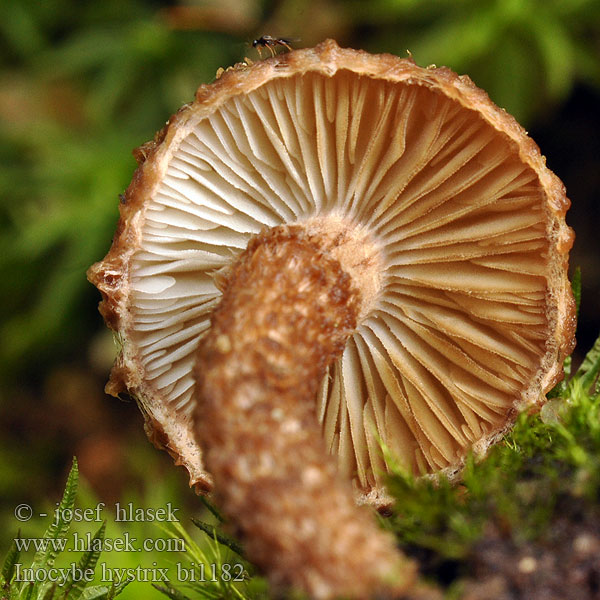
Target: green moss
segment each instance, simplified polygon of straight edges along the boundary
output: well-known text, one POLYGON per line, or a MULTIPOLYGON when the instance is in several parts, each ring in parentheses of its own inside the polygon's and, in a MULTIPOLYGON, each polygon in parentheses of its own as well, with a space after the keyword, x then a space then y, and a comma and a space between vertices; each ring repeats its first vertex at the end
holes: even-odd
POLYGON ((22 538, 19 532, 5 558, 0 576, 0 586, 3 600, 113 600, 128 585, 129 581, 118 584, 90 585, 96 569, 106 531, 106 522, 103 522, 97 532, 91 537, 90 546, 82 555, 77 563, 73 562, 67 567, 57 567, 56 562, 59 555, 71 552, 66 547, 67 536, 74 518, 73 513, 78 487, 79 476, 78 463, 74 457, 62 499, 55 512, 54 518, 41 539, 33 538, 22 538), (40 545, 36 553, 30 567, 26 567, 20 562, 21 556, 20 548, 29 549, 30 543, 35 546, 40 545))
POLYGON ((564 528, 565 507, 577 507, 576 521, 582 522, 597 512, 597 500, 600 496, 600 394, 598 379, 600 367, 600 337, 575 375, 558 387, 540 413, 535 415, 522 414, 511 433, 499 444, 492 448, 485 460, 477 461, 471 456, 467 461, 461 484, 454 486, 444 479, 437 482, 427 479, 416 479, 397 469, 390 479, 388 488, 396 501, 394 515, 383 523, 396 534, 401 546, 421 561, 425 572, 444 584, 467 572, 474 551, 491 530, 502 533, 502 538, 516 549, 548 538, 555 522, 561 520, 564 528), (454 572, 449 579, 443 570, 451 562, 454 572))

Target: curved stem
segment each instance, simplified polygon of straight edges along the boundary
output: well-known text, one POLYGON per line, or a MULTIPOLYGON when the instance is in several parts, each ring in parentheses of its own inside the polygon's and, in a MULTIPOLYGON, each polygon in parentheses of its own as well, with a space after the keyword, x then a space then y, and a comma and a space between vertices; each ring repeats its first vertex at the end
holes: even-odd
POLYGON ((315 413, 314 398, 327 366, 340 355, 348 336, 355 330, 361 299, 349 275, 342 270, 340 263, 329 255, 333 241, 306 232, 298 225, 278 227, 256 237, 229 273, 221 304, 214 313, 211 329, 199 352, 196 373, 200 402, 197 415, 197 435, 205 453, 208 468, 214 477, 217 500, 233 523, 249 558, 267 573, 274 587, 296 586, 315 598, 351 597, 363 599, 375 593, 396 595, 411 587, 415 568, 396 550, 392 537, 380 530, 366 508, 355 505, 350 484, 338 476, 334 459, 327 453, 315 413))

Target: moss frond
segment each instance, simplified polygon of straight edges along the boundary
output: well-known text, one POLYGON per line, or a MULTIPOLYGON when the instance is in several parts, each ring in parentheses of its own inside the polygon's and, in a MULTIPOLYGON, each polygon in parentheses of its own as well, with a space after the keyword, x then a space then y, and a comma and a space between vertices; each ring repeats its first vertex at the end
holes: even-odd
POLYGON ((470 572, 475 551, 489 536, 490 531, 501 532, 503 543, 511 543, 515 553, 521 548, 544 543, 556 534, 556 522, 564 529, 583 521, 594 521, 598 515, 597 499, 600 495, 600 396, 597 379, 600 368, 600 337, 577 372, 563 387, 562 393, 549 402, 538 415, 521 414, 514 428, 504 441, 491 449, 485 460, 477 461, 472 455, 467 462, 461 484, 455 487, 445 480, 416 479, 397 469, 390 478, 389 489, 396 501, 394 515, 387 524, 410 554, 420 559, 425 571, 440 580, 441 566, 453 562, 455 571, 451 579, 465 575, 470 572))

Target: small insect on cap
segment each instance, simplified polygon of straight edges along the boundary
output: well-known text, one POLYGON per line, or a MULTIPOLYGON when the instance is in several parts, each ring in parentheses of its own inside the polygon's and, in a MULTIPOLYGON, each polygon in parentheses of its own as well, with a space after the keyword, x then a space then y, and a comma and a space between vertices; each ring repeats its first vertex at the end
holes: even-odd
POLYGON ((105 259, 91 268, 88 276, 104 295, 100 310, 123 344, 107 390, 115 394, 127 390, 140 402, 149 436, 188 469, 192 484, 209 489, 210 482, 192 432, 192 415, 196 401, 192 368, 196 349, 210 326, 210 316, 221 295, 216 274, 227 268, 261 230, 284 224, 308 224, 323 234, 366 243, 349 247, 344 259, 355 271, 366 301, 356 328, 339 359, 327 371, 314 402, 327 449, 338 457, 340 470, 353 480, 358 496, 380 503, 386 501, 383 485, 387 469, 380 447, 383 443, 405 468, 417 474, 439 471, 455 474, 471 447, 482 452, 511 426, 519 409, 539 405, 562 374, 562 360, 573 347, 574 305, 567 276, 568 254, 574 237, 564 218, 569 205, 563 185, 546 166, 537 146, 519 125, 469 80, 443 68, 420 68, 411 60, 339 48, 335 42, 327 41, 312 49, 299 50, 225 73, 217 82, 199 87, 195 101, 182 109, 138 156, 140 164, 127 191, 114 244, 105 259))
POLYGON ((272 56, 275 56, 275 52, 274 48, 281 46, 285 48, 289 51, 292 51, 291 42, 295 40, 284 38, 276 38, 266 35, 254 40, 252 46, 258 50, 259 54, 261 54, 261 48, 268 48, 272 56))

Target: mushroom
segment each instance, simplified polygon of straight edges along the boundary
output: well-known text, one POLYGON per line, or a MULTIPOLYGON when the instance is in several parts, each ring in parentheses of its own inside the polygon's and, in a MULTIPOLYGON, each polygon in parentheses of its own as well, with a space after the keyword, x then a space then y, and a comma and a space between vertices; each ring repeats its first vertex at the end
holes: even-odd
MULTIPOLYGON (((563 220, 569 205, 563 184, 546 166, 537 146, 509 114, 495 106, 466 76, 457 76, 450 69, 418 67, 412 60, 340 48, 332 40, 249 65, 237 65, 211 84, 200 86, 194 102, 182 108, 153 140, 136 152, 140 164, 121 204, 121 221, 111 251, 88 275, 104 296, 99 310, 121 339, 122 348, 107 388, 111 394, 127 391, 139 401, 150 437, 190 471, 190 482, 205 491, 212 487, 195 434, 208 456, 218 492, 256 559, 278 584, 298 584, 314 596, 366 595, 360 578, 371 583, 402 560, 360 511, 352 513, 348 480, 359 503, 386 504, 384 446, 404 469, 420 475, 439 471, 454 477, 459 471, 469 450, 482 454, 511 427, 519 410, 540 408, 546 393, 562 377, 562 361, 574 345, 574 303, 567 278, 568 255, 574 236, 563 220), (315 528, 325 527, 338 506, 348 525, 351 514, 383 557, 378 568, 368 560, 328 574, 325 557, 368 553, 334 540, 319 558, 311 541, 315 528), (268 541, 255 544, 252 537, 269 528, 279 513, 281 526, 268 541), (285 494, 285 485, 314 506, 293 507, 294 494, 285 494), (291 522, 303 530, 288 545, 285 536, 291 522), (372 576, 354 570, 369 562, 372 576), (337 458, 337 476, 326 452, 337 458), (293 453, 307 457, 294 467, 293 453)), ((405 589, 412 567, 388 589, 405 589)))

